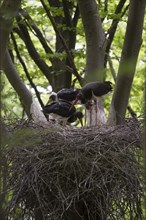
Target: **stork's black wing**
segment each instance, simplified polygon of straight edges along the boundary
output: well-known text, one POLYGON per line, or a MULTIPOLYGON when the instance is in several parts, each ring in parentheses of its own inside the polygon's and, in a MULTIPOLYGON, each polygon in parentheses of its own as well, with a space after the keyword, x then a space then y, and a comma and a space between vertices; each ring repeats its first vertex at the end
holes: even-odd
POLYGON ((101 82, 96 85, 93 87, 93 91, 94 95, 99 97, 105 95, 111 91, 112 91, 112 87, 110 82, 106 81, 108 82, 101 82))
POLYGON ((65 101, 60 101, 58 102, 54 102, 49 105, 47 105, 43 108, 43 112, 47 114, 53 113, 59 115, 63 117, 69 117, 76 111, 75 107, 70 110, 71 106, 71 104, 65 101))
POLYGON ((78 93, 79 93, 80 89, 76 88, 75 89, 73 88, 64 88, 58 92, 57 95, 58 99, 61 99, 66 100, 71 102, 71 101, 75 100, 78 93))
POLYGON ((92 95, 94 95, 98 97, 99 97, 106 94, 111 91, 112 91, 112 89, 111 82, 105 81, 107 82, 103 82, 95 81, 96 82, 91 82, 86 84, 82 89, 82 92, 83 94, 88 100, 92 98, 92 95))
POLYGON ((78 119, 76 118, 81 119, 83 118, 83 115, 81 111, 77 110, 67 121, 70 123, 72 123, 76 121, 78 119))

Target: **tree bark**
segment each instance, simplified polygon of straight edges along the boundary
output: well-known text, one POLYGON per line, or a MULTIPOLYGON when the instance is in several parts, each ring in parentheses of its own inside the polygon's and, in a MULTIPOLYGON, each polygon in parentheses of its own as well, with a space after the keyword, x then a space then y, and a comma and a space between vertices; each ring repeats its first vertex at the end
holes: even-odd
MULTIPOLYGON (((81 15, 85 33, 86 43, 86 67, 85 78, 86 82, 99 80, 97 81, 102 81, 105 79, 104 64, 104 60, 106 44, 106 40, 104 32, 103 32, 101 20, 99 16, 98 8, 95 0, 78 0, 79 8, 81 15)), ((100 102, 98 104, 101 111, 97 111, 97 107, 93 104, 90 110, 86 109, 86 118, 87 126, 94 126, 98 124, 104 124, 106 119, 105 113, 103 108, 103 104, 104 103, 100 102)))
MULTIPOLYGON (((144 135, 143 133, 144 137, 143 135, 144 143, 144 147, 143 145, 144 149, 144 167, 145 173, 144 171, 145 183, 145 193, 146 191, 146 75, 145 77, 145 95, 144 93, 145 98, 144 113, 144 135)), ((145 205, 144 203, 145 207, 144 206, 145 209, 145 219, 146 217, 146 198, 145 201, 145 205)))
POLYGON ((103 31, 100 16, 99 18, 98 8, 95 0, 78 0, 79 8, 81 15, 85 33, 86 41, 86 71, 85 78, 87 82, 96 80, 103 81, 104 79, 104 61, 106 42, 105 35, 103 31))
POLYGON ((138 1, 132 0, 131 0, 129 9, 128 20, 125 37, 124 43, 122 51, 121 59, 119 67, 117 80, 116 83, 115 89, 112 100, 109 117, 108 122, 111 124, 120 124, 124 122, 126 111, 127 106, 133 79, 135 72, 136 65, 139 52, 142 41, 142 34, 144 17, 145 7, 145 0, 138 1))
POLYGON ((11 32, 13 20, 20 6, 21 2, 21 0, 4 0, 0 9, 0 68, 2 67, 2 63, 4 58, 5 53, 10 32, 11 32))
POLYGON ((26 114, 27 114, 28 118, 30 118, 35 121, 34 122, 43 124, 44 123, 48 122, 47 121, 45 117, 41 111, 38 105, 32 96, 32 95, 26 87, 22 80, 20 78, 14 66, 10 56, 8 52, 9 51, 6 51, 3 63, 3 69, 10 83, 13 87, 19 96, 22 101, 23 105, 24 105, 26 114))
MULTIPOLYGON (((6 52, 7 44, 10 32, 11 32, 13 20, 21 3, 21 0, 14 0, 16 1, 8 0, 4 0, 1 5, 0 10, 0 70, 2 69, 2 65, 4 60, 5 52, 6 52)), ((0 171, 0 218, 1 220, 5 220, 6 219, 5 214, 4 205, 6 194, 6 188, 7 172, 7 168, 5 162, 4 156, 2 152, 2 147, 0 143, 0 164, 1 162, 0 171)), ((0 141, 4 137, 7 132, 2 124, 2 122, 0 122, 0 141)), ((0 110, 1 108, 1 99, 0 101, 0 110)))

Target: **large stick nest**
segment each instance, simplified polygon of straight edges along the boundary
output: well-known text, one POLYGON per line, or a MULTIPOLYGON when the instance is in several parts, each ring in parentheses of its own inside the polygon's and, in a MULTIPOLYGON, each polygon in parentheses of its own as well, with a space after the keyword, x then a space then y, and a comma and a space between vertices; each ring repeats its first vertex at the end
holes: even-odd
POLYGON ((126 125, 110 127, 103 126, 92 128, 72 128, 68 127, 64 128, 59 126, 55 127, 55 125, 45 129, 34 125, 18 126, 15 130, 9 146, 7 153, 11 175, 9 179, 9 189, 13 189, 13 193, 8 208, 13 217, 16 210, 20 209, 24 211, 22 219, 28 219, 28 212, 31 219, 35 219, 38 214, 42 216, 40 219, 102 219, 100 220, 111 219, 119 220, 128 219, 143 219, 141 204, 143 191, 142 172, 142 161, 140 145, 140 129, 137 123, 130 121, 126 125))

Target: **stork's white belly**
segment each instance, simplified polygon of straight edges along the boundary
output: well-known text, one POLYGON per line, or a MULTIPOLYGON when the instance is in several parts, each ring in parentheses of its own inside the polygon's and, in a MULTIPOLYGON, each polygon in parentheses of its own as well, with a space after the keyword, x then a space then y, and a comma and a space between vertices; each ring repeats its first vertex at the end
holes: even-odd
POLYGON ((52 113, 50 113, 49 115, 49 119, 50 118, 54 119, 60 122, 63 122, 63 125, 66 125, 68 118, 69 117, 65 118, 67 117, 63 117, 59 115, 52 113))

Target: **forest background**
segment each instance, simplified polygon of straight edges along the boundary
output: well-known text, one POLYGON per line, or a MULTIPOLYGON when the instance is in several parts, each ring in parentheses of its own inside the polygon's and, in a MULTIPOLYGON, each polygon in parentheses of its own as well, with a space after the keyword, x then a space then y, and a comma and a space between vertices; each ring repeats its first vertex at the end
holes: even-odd
MULTIPOLYGON (((91 1, 91 12, 83 11, 88 20, 82 21, 76 1, 63 1, 63 4, 59 1, 22 1, 22 8, 13 24, 13 30, 9 39, 9 51, 19 76, 35 98, 37 99, 42 108, 46 102, 52 90, 56 92, 62 88, 79 87, 89 81, 106 79, 115 83, 118 72, 122 72, 122 65, 119 67, 127 23, 129 6, 129 1, 113 1, 98 2, 98 8, 96 9, 95 1, 91 1), (102 22, 94 21, 94 12, 99 14, 102 22), (54 18, 55 28, 50 20, 52 18, 54 18), (92 30, 97 27, 99 31, 97 33, 92 30), (100 42, 103 46, 100 51, 99 47, 100 42), (72 56, 70 62, 68 56, 72 56), (59 35, 63 38, 63 43, 59 35), (91 13, 91 17, 87 13, 91 13), (48 13, 48 6, 50 14, 48 13)), ((137 54, 138 61, 136 65, 136 69, 131 70, 131 75, 124 78, 124 83, 121 79, 121 87, 117 93, 125 99, 125 96, 129 97, 129 105, 139 118, 143 111, 143 101, 145 62, 145 46, 146 42, 145 25, 141 27, 142 37, 137 38, 138 34, 134 33, 140 29, 139 24, 140 18, 136 22, 132 32, 128 32, 129 38, 129 48, 126 48, 129 61, 136 47, 141 50, 137 54), (133 50, 131 43, 133 43, 133 50)), ((23 118, 24 114, 23 107, 24 107, 21 95, 14 91, 14 87, 8 81, 6 76, 2 73, 2 116, 13 118, 23 118)), ((105 107, 107 116, 113 93, 107 97, 105 107)), ((123 100, 119 99, 120 107, 125 104, 123 100)), ((88 1, 81 7, 85 7, 89 5, 88 1)), ((14 82, 15 86, 18 83, 14 82)))
MULTIPOLYGON (((89 0, 43 0, 19 1, 4 0, 0 2, 0 42, 1 92, 1 134, 9 131, 9 125, 17 121, 32 117, 35 122, 39 119, 44 123, 46 120, 42 114, 41 110, 46 103, 52 91, 56 92, 63 88, 77 87, 81 87, 88 82, 97 80, 102 81, 107 80, 113 82, 114 87, 113 92, 106 97, 104 103, 105 110, 108 121, 111 125, 122 124, 126 118, 133 118, 140 123, 144 118, 144 101, 146 50, 146 30, 145 7, 145 1, 123 0, 107 0, 103 1, 89 0)), ((3 192, 1 196, 1 210, 2 220, 4 215, 2 202, 6 203, 8 194, 5 191, 5 185, 7 178, 5 170, 3 165, 0 171, 2 179, 1 184, 1 188, 3 192)), ((1 160, 5 165, 5 160, 3 160, 3 145, 0 149, 2 153, 1 160)), ((40 219, 41 211, 35 215, 34 219, 40 219)), ((103 219, 99 215, 97 219, 103 219)), ((79 110, 83 110, 81 106, 79 110)))

